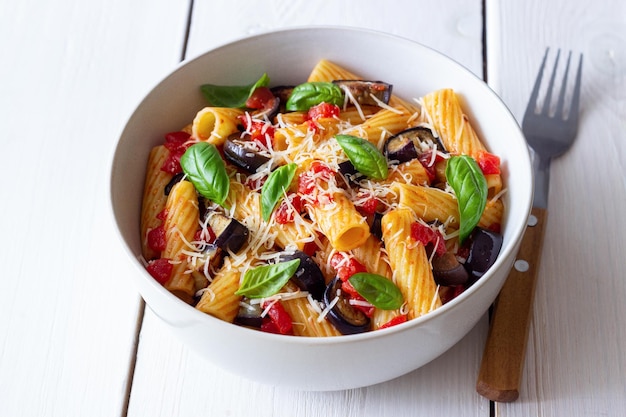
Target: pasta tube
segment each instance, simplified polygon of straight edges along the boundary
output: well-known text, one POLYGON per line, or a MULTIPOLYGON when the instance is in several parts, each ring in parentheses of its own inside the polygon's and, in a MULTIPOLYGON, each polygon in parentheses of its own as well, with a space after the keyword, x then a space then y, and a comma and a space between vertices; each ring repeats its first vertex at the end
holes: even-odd
POLYGON ((405 299, 408 319, 416 318, 433 310, 442 304, 438 294, 437 286, 434 280, 431 267, 423 244, 412 239, 410 235, 411 224, 415 221, 411 210, 399 208, 391 211, 384 215, 382 221, 383 238, 393 273, 393 280, 400 289, 405 299))

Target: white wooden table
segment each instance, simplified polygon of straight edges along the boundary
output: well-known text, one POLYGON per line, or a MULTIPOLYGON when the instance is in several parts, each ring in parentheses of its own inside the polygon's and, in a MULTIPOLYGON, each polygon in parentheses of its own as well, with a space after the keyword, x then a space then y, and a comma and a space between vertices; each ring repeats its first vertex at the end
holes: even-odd
POLYGON ((192 1, 141 0, 113 1, 96 0, 20 1, 0 0, 0 167, 2 181, 0 203, 0 397, 1 417, 26 416, 350 416, 619 416, 626 410, 626 220, 626 3, 621 0, 496 1, 467 0, 315 1, 196 0, 192 1), (263 386, 226 373, 197 357, 173 337, 142 302, 130 280, 131 267, 113 231, 108 198, 108 165, 118 135, 136 103, 179 61, 236 38, 278 28, 316 24, 368 27, 408 37, 444 52, 487 80, 520 121, 545 46, 561 47, 585 54, 582 117, 578 140, 569 153, 553 163, 549 217, 521 394, 517 403, 493 404, 475 393, 475 382, 488 326, 487 316, 457 345, 435 361, 399 379, 368 388, 330 393, 307 393, 263 386))

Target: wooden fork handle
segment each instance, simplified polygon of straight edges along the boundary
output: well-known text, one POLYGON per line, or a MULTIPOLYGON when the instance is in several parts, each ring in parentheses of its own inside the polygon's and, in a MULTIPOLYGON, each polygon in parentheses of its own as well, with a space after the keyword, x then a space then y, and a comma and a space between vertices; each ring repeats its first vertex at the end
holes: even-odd
POLYGON ((533 207, 514 266, 494 304, 489 331, 476 386, 477 392, 490 400, 500 402, 512 402, 518 398, 525 356, 534 295, 542 248, 547 210, 533 207))

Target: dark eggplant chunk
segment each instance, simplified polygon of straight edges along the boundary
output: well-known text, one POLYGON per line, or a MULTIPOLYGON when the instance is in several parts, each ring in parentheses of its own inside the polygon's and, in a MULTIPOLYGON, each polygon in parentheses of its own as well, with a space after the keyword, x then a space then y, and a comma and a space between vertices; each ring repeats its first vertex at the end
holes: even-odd
POLYGON ((170 192, 174 185, 175 185, 183 179, 185 175, 184 171, 174 175, 167 185, 164 188, 164 194, 169 197, 170 192))
POLYGON ((434 279, 437 284, 445 286, 451 286, 464 284, 468 281, 469 275, 467 271, 461 263, 459 263, 455 255, 451 252, 447 252, 442 255, 434 257, 432 261, 432 267, 434 279))
POLYGON ((382 240, 382 220, 383 214, 378 212, 375 212, 373 218, 372 223, 370 226, 370 233, 376 237, 382 240))
POLYGON ((264 156, 253 150, 247 148, 243 146, 242 141, 239 140, 240 134, 237 133, 227 138, 224 144, 224 154, 225 158, 237 166, 250 173, 255 173, 259 167, 271 160, 268 157, 264 156))
POLYGON ((357 182, 366 176, 357 171, 357 170, 349 159, 345 161, 338 164, 339 172, 341 174, 345 177, 349 186, 358 186, 357 182))
POLYGON ((247 241, 249 232, 247 228, 236 220, 218 213, 214 213, 209 219, 209 224, 216 236, 215 245, 216 246, 225 251, 230 251, 235 253, 239 251, 247 241))
POLYGON ((384 149, 386 156, 389 161, 397 161, 400 163, 404 163, 414 159, 419 156, 417 149, 412 139, 407 135, 398 134, 391 137, 386 141, 384 149))
POLYGON ((476 227, 468 238, 470 243, 469 254, 465 263, 465 267, 470 275, 476 279, 480 278, 494 263, 501 249, 503 239, 501 234, 497 233, 478 227, 476 227))
POLYGON ((277 86, 270 89, 274 96, 279 99, 279 109, 278 107, 279 112, 285 112, 285 106, 295 86, 277 86))
POLYGON ((335 298, 339 297, 338 301, 328 313, 326 317, 329 321, 341 333, 345 335, 365 332, 370 329, 370 318, 366 316, 363 312, 350 305, 348 298, 344 296, 341 290, 342 281, 336 276, 328 285, 324 293, 324 302, 326 306, 329 306, 335 298))
POLYGON ((422 126, 407 129, 392 136, 386 142, 384 148, 385 155, 389 161, 397 161, 401 163, 407 162, 420 156, 427 149, 432 149, 435 144, 439 151, 446 152, 445 148, 440 140, 434 136, 430 129, 422 126))
POLYGON ((392 94, 393 85, 380 81, 347 80, 336 80, 332 82, 345 90, 349 91, 350 95, 356 100, 359 105, 370 105, 377 106, 379 101, 388 104, 392 94))
POLYGON ((300 263, 298 268, 291 279, 304 291, 308 291, 315 300, 322 301, 324 292, 326 287, 324 276, 315 261, 305 253, 297 250, 293 253, 284 253, 279 256, 279 261, 284 262, 299 259, 300 263))
POLYGON ((260 304, 255 304, 241 303, 237 316, 235 318, 234 323, 242 326, 254 328, 260 328, 264 319, 261 317, 262 311, 260 304))

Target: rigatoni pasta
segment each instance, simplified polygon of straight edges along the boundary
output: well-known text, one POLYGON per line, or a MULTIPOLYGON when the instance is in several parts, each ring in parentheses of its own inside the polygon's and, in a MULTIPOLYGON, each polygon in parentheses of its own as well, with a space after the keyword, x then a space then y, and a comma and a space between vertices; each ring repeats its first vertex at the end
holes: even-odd
POLYGON ((167 133, 165 144, 154 147, 148 159, 141 217, 142 254, 149 272, 170 291, 202 312, 235 324, 274 333, 308 337, 330 337, 386 328, 430 313, 474 283, 485 272, 472 265, 472 250, 478 235, 487 234, 497 241, 505 209, 500 196, 507 191, 499 170, 499 159, 490 153, 475 132, 454 91, 446 88, 408 102, 391 91, 393 85, 378 81, 365 81, 350 69, 324 59, 313 68, 307 81, 299 85, 269 89, 269 79, 265 73, 245 96, 233 98, 232 88, 208 84, 201 87, 210 102, 179 132, 167 133), (211 102, 222 93, 239 104, 229 107, 211 102))

